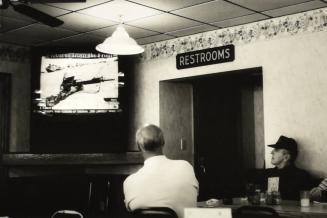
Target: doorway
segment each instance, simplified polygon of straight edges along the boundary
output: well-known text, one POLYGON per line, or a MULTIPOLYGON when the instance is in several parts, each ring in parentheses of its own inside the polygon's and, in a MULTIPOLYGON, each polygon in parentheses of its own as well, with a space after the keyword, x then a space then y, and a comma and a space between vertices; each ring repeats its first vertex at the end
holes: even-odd
POLYGON ((179 139, 169 145, 176 147, 172 156, 176 159, 186 159, 193 163, 196 174, 200 184, 199 200, 205 200, 211 198, 229 198, 239 196, 243 194, 245 187, 245 174, 250 169, 264 167, 264 144, 263 115, 262 68, 253 68, 237 71, 200 76, 170 81, 163 81, 160 85, 160 125, 164 130, 167 139, 172 137, 179 139), (181 120, 184 115, 180 113, 175 114, 166 111, 161 99, 165 99, 164 104, 174 105, 175 108, 188 107, 187 119, 188 125, 182 123, 183 129, 189 132, 189 137, 185 137, 185 134, 177 137, 178 131, 172 131, 165 120, 181 120), (186 94, 185 89, 180 95, 175 88, 174 96, 175 100, 171 100, 165 92, 179 86, 188 87, 186 94), (185 148, 192 151, 192 156, 188 160, 183 154, 185 148), (181 100, 187 96, 191 96, 192 100, 186 102, 181 100), (162 89, 163 84, 169 84, 170 88, 162 89), (189 129, 184 127, 189 125, 189 129))
MULTIPOLYGON (((11 82, 11 74, 7 73, 0 73, 0 160, 2 157, 3 153, 8 152, 9 146, 10 123, 10 116, 11 82)), ((7 179, 7 168, 0 163, 0 202, 6 202, 7 196, 8 198, 7 179)), ((2 210, 2 203, 0 206, 0 210, 2 210)))

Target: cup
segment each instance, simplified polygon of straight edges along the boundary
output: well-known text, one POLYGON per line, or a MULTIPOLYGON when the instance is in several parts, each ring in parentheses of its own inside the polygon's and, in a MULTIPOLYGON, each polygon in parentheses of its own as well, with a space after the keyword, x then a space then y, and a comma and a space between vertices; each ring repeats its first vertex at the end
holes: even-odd
POLYGON ((266 201, 264 202, 268 205, 280 205, 282 201, 281 195, 280 192, 274 191, 272 192, 267 192, 265 196, 266 196, 266 201))
POLYGON ((310 206, 310 191, 300 191, 300 199, 301 207, 306 207, 310 206))
POLYGON ((280 205, 282 201, 281 194, 280 192, 274 192, 273 196, 274 204, 276 205, 280 205))
POLYGON ((271 192, 267 192, 266 197, 266 204, 271 205, 273 205, 274 204, 273 199, 273 194, 271 192))
POLYGON ((265 192, 261 192, 260 195, 260 204, 266 204, 267 194, 265 192))

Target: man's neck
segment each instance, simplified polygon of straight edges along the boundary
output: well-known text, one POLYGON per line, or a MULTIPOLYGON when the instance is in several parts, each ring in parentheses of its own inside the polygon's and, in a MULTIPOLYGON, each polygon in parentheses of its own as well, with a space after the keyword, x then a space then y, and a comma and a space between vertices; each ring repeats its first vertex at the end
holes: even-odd
POLYGON ((144 160, 146 160, 152 157, 162 155, 164 154, 161 152, 144 152, 142 153, 143 155, 144 160))
POLYGON ((283 162, 276 166, 278 169, 282 169, 290 165, 290 163, 288 162, 283 162))

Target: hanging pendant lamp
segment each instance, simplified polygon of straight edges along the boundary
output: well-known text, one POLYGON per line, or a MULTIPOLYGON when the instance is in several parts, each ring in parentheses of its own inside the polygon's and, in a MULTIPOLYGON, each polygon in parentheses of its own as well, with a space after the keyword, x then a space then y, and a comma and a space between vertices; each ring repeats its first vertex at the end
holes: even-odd
POLYGON ((125 29, 122 24, 120 24, 111 36, 105 39, 104 42, 96 46, 96 50, 100 52, 105 53, 117 55, 131 55, 138 54, 144 52, 144 48, 138 45, 136 41, 132 38, 129 35, 125 29))

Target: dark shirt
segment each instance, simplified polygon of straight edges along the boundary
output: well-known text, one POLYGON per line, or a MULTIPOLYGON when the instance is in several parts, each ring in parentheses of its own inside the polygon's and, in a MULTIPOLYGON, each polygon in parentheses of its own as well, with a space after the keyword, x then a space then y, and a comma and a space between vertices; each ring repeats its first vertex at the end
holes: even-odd
POLYGON ((264 186, 267 190, 268 177, 279 177, 279 190, 281 194, 281 198, 285 200, 299 200, 300 198, 300 191, 303 190, 309 190, 313 188, 316 184, 316 180, 308 173, 304 170, 297 168, 294 164, 287 166, 282 169, 278 169, 277 167, 273 168, 266 169, 264 172, 264 186))

